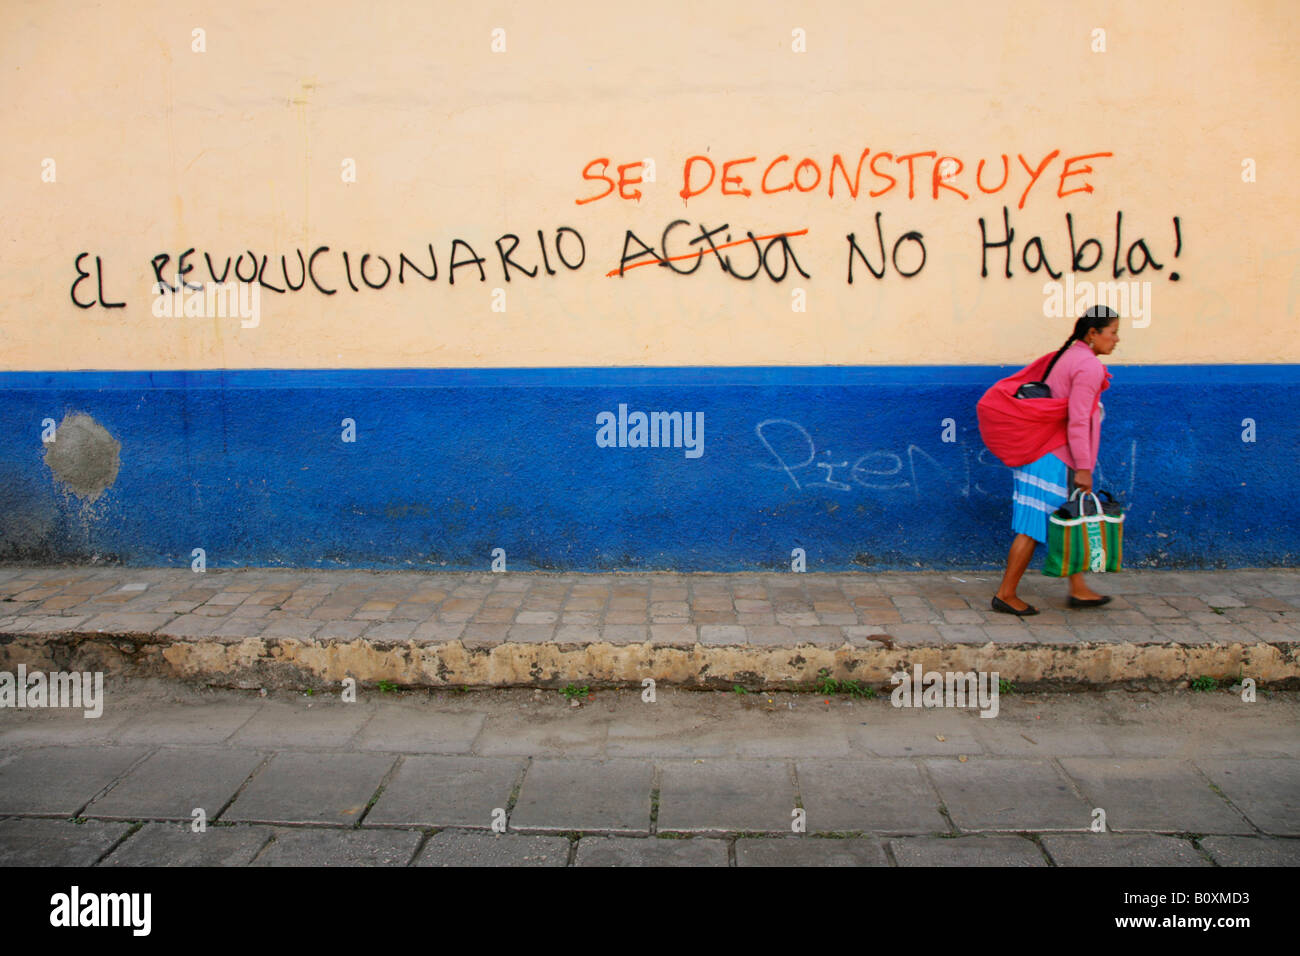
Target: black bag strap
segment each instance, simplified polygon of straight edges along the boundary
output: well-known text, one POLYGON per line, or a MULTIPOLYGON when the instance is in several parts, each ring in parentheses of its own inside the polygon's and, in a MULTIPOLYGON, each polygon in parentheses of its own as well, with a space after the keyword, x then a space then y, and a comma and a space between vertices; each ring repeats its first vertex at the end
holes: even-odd
POLYGON ((1073 339, 1060 349, 1049 364, 1043 375, 1042 381, 1045 383, 1055 365, 1063 355, 1066 350, 1077 340, 1073 339))

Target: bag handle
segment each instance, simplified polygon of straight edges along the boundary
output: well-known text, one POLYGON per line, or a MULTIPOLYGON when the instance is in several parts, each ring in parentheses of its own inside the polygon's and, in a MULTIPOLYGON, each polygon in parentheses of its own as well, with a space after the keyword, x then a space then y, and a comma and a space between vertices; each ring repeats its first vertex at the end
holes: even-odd
POLYGON ((1103 489, 1097 489, 1091 494, 1100 495, 1105 499, 1105 504, 1115 504, 1116 500, 1112 494, 1108 491, 1103 489))
MULTIPOLYGON (((1076 487, 1070 497, 1072 501, 1076 496, 1080 496, 1079 513, 1081 518, 1086 516, 1084 508, 1085 503, 1084 496, 1091 497, 1096 507, 1096 514, 1099 516, 1103 515, 1104 510, 1100 500, 1098 499, 1097 494, 1090 491, 1086 492, 1082 489, 1076 487)), ((1107 496, 1108 500, 1113 501, 1113 499, 1108 492, 1103 491, 1100 493, 1107 496)))

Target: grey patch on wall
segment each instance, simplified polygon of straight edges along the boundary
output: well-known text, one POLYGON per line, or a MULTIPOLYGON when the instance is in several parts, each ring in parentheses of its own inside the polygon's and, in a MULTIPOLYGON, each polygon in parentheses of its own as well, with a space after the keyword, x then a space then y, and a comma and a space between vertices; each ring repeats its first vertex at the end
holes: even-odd
POLYGON ((115 482, 119 470, 121 445, 107 430, 88 415, 81 413, 68 413, 57 428, 54 441, 46 445, 44 460, 56 479, 74 494, 92 503, 115 482))

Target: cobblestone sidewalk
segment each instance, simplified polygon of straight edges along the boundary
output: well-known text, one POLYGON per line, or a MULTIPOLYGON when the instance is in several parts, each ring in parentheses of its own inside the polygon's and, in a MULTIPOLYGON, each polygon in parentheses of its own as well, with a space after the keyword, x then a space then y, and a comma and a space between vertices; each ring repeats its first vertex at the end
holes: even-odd
POLYGON ((9 568, 0 570, 0 633, 117 633, 235 641, 245 638, 430 643, 457 641, 476 648, 504 643, 653 643, 775 646, 865 644, 882 632, 903 643, 936 644, 1123 642, 1180 644, 1294 642, 1300 639, 1300 572, 1291 569, 1189 572, 1128 572, 1094 577, 1094 587, 1115 597, 1106 608, 1067 610, 1064 583, 1027 574, 1021 595, 1043 611, 1035 617, 1018 618, 989 609, 998 578, 988 573, 828 574, 602 574, 374 572, 257 569, 196 573, 188 569, 9 568))

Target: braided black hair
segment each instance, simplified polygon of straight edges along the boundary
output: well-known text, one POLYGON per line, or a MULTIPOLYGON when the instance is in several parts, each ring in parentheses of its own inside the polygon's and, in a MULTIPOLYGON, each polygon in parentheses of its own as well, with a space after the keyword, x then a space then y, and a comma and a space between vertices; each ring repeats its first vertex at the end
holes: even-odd
POLYGON ((1044 380, 1051 371, 1057 361, 1074 341, 1083 341, 1089 331, 1101 331, 1120 318, 1118 313, 1106 305, 1096 305, 1088 309, 1077 321, 1071 335, 1056 353, 1043 376, 1044 380))

